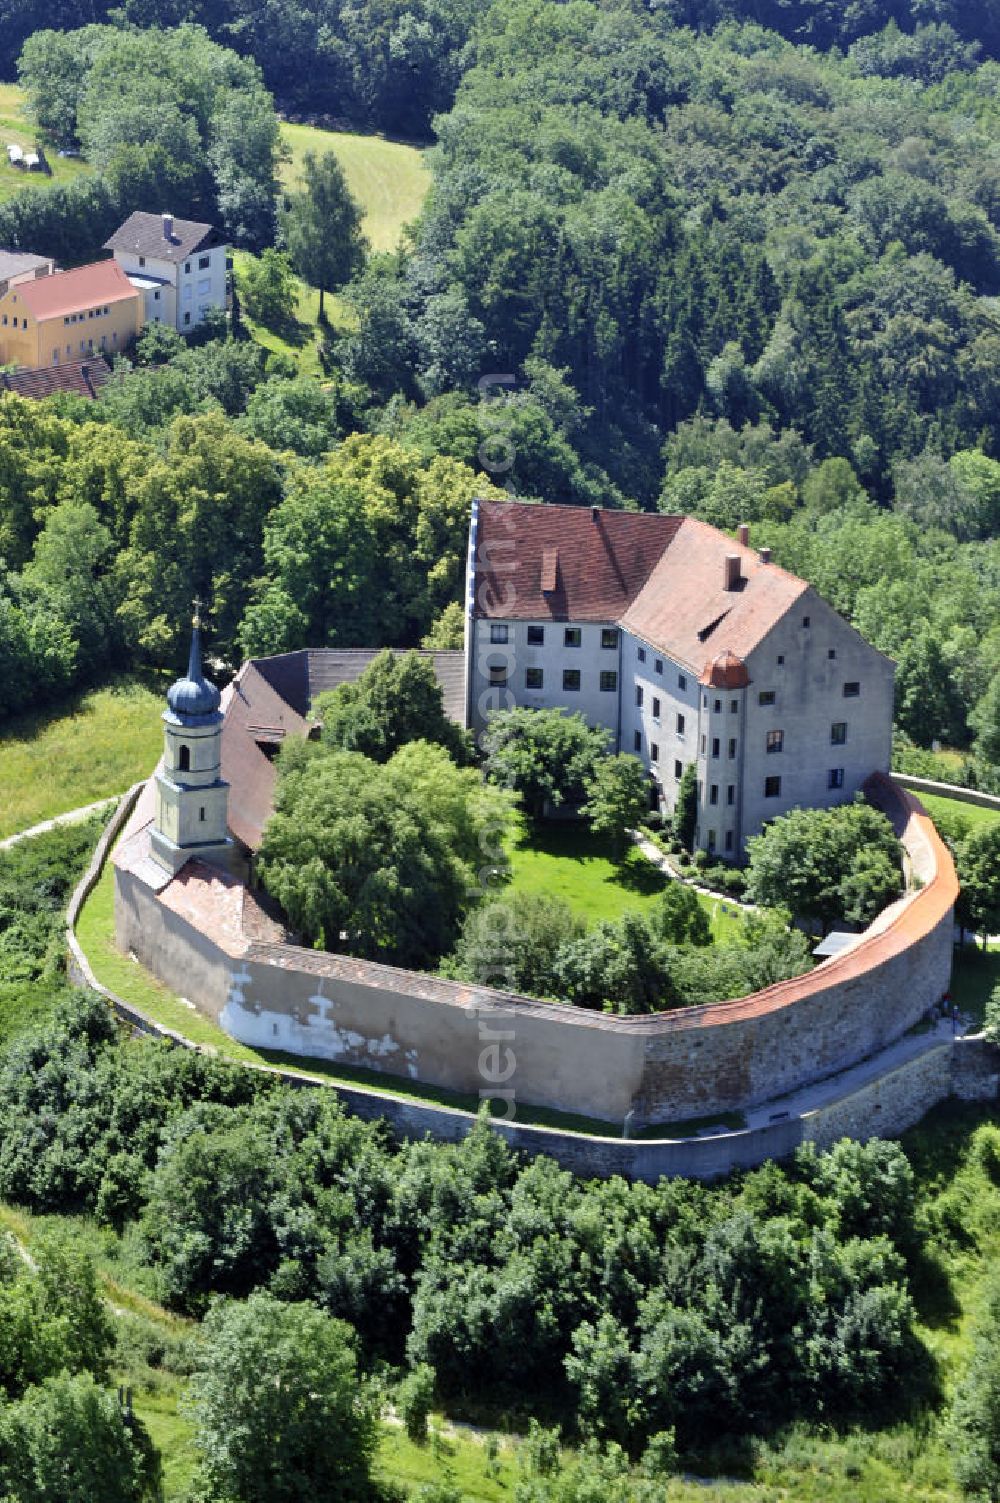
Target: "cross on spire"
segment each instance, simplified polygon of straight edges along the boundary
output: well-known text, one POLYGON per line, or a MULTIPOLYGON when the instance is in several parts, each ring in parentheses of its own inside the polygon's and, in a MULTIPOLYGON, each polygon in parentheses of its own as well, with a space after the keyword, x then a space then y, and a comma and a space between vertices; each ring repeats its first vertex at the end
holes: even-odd
POLYGON ((200 597, 196 594, 193 600, 193 608, 194 612, 192 624, 195 628, 199 628, 201 624, 200 614, 203 602, 200 597))

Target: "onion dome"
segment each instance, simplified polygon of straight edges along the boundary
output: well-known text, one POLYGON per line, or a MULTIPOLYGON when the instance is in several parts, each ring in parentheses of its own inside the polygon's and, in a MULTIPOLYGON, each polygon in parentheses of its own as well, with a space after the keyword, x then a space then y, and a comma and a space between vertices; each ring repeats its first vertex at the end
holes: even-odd
POLYGON ((734 690, 746 687, 749 682, 749 674, 745 662, 731 651, 726 650, 707 663, 700 679, 702 685, 718 689, 734 690))
POLYGON ((173 718, 183 723, 195 725, 209 723, 219 715, 220 693, 216 686, 205 678, 202 667, 199 617, 194 618, 187 674, 172 685, 167 694, 168 711, 173 718))

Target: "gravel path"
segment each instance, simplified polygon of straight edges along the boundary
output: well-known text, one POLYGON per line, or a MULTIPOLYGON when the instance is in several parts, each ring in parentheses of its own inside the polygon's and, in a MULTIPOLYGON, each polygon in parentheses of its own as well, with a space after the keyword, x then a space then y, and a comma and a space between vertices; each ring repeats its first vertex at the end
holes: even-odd
POLYGON ((48 819, 0 841, 0 850, 7 849, 22 841, 48 832, 62 825, 80 823, 95 813, 119 801, 121 794, 108 797, 48 819))

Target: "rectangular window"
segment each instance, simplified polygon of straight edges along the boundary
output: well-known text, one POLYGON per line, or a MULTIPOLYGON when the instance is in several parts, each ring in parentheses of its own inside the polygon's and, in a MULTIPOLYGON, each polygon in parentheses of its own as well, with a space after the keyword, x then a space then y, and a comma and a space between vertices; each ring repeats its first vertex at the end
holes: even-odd
POLYGON ((680 780, 683 774, 683 765, 679 760, 675 760, 674 767, 674 775, 675 779, 680 780))
POLYGON ((708 850, 710 853, 714 853, 716 849, 716 832, 713 828, 708 831, 708 850))
POLYGON ((718 805, 718 798, 719 792, 718 785, 710 785, 710 796, 709 801, 712 806, 718 805))
POLYGON ((783 729, 769 730, 766 735, 766 750, 768 754, 781 753, 783 750, 783 729))
POLYGON ((615 692, 617 689, 617 671, 601 671, 599 680, 600 690, 603 692, 615 692))
POLYGON ((659 722, 661 715, 661 702, 659 698, 653 696, 652 703, 652 716, 655 721, 659 722))
POLYGON ((765 798, 776 798, 780 797, 781 791, 781 780, 780 776, 772 776, 765 779, 764 790, 764 794, 765 798))
POLYGON ((601 631, 601 648, 607 650, 616 649, 618 644, 618 633, 616 628, 603 628, 601 631))
POLYGON ((191 261, 186 261, 184 268, 186 274, 189 274, 191 270, 191 261))
POLYGON ((144 267, 146 263, 146 258, 140 255, 138 259, 140 267, 144 267))
POLYGON ((204 807, 200 807, 199 812, 199 818, 200 822, 205 822, 206 812, 204 807))
POLYGON ((729 705, 730 713, 738 713, 739 707, 739 702, 736 700, 731 700, 729 705))
POLYGON ((530 690, 541 690, 543 687, 543 669, 537 668, 527 668, 525 678, 526 688, 530 690))
POLYGON ((644 692, 642 685, 637 685, 635 692, 635 700, 636 706, 641 708, 643 704, 644 692))
POLYGON ((198 265, 199 269, 202 270, 207 269, 210 265, 210 258, 208 255, 204 255, 199 258, 198 265))
POLYGON ((507 665, 494 665, 489 667, 489 680, 491 687, 506 687, 508 679, 507 669, 507 665))
POLYGON ((727 785, 727 805, 731 807, 735 805, 735 794, 736 790, 734 785, 727 785))
POLYGON ((582 632, 580 628, 566 627, 564 633, 564 646, 571 648, 580 648, 582 639, 582 632))
POLYGON ((190 325, 191 320, 191 316, 190 312, 184 312, 184 325, 190 325))
POLYGON ((646 649, 640 646, 638 649, 638 661, 641 663, 645 663, 646 659, 646 649))
POLYGON ((490 629, 490 640, 491 644, 503 645, 508 643, 509 635, 509 630, 507 624, 491 624, 490 629))
POLYGON ((160 290, 158 289, 154 291, 154 301, 160 301, 160 290))
POLYGON ((685 691, 687 688, 687 677, 682 672, 678 676, 678 687, 680 691, 685 691))
POLYGON ((856 681, 853 681, 844 683, 843 690, 843 697, 848 698, 859 697, 860 693, 860 683, 856 681))
POLYGON ((662 675, 663 673, 663 660, 658 658, 657 658, 654 665, 656 673, 662 675))
POLYGON ((725 832, 725 847, 726 851, 731 851, 733 848, 733 832, 730 830, 725 832))
POLYGON ((831 730, 830 741, 832 745, 842 745, 846 744, 847 738, 847 722, 836 722, 831 725, 831 730))
POLYGON ((676 718, 676 732, 678 736, 683 736, 685 732, 685 716, 679 713, 676 718))
POLYGON ((527 628, 527 641, 528 645, 539 646, 544 645, 544 627, 537 625, 529 625, 527 628))
POLYGON ((758 698, 759 705, 764 706, 774 705, 776 700, 775 691, 760 691, 758 698))
POLYGON ((581 683, 581 674, 580 670, 567 669, 563 671, 562 680, 562 687, 565 692, 579 692, 581 683))
POLYGON ((654 763, 658 762, 659 750, 657 743, 650 743, 649 753, 650 761, 654 763))
POLYGON ((730 759, 735 759, 737 752, 737 740, 734 738, 730 738, 728 742, 728 755, 730 759))
POLYGON ((635 731, 633 738, 634 751, 637 753, 641 753, 642 745, 642 736, 640 731, 635 731))
POLYGON ((828 660, 835 660, 837 655, 835 647, 828 649, 828 660))
POLYGON ((811 624, 811 619, 809 615, 805 615, 802 620, 802 625, 804 629, 808 629, 811 624))
POLYGON ((721 704, 721 700, 715 699, 713 706, 713 713, 720 713, 722 708, 721 704))
POLYGON ((844 788, 844 778, 845 774, 843 768, 835 768, 828 771, 828 789, 833 790, 844 788))
POLYGON ((778 654, 776 661, 778 666, 783 666, 785 661, 784 654, 778 654))
POLYGON ((713 738, 712 743, 712 754, 713 758, 718 758, 720 755, 720 742, 719 738, 713 738))

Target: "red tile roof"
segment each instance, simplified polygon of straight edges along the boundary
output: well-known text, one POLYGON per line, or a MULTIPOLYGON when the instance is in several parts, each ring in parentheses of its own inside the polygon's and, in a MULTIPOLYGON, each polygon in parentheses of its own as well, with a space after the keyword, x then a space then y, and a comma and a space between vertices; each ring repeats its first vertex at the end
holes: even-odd
POLYGON ((48 276, 30 282, 17 284, 10 290, 39 322, 97 306, 140 296, 121 268, 112 258, 48 276))
POLYGON ((92 354, 83 360, 68 362, 59 365, 5 372, 0 375, 0 387, 25 398, 42 399, 60 391, 67 391, 93 400, 110 379, 111 371, 101 354, 92 354))
POLYGON ((510 502, 480 502, 478 510, 477 557, 486 561, 476 572, 475 613, 488 618, 618 622, 653 647, 701 675, 725 651, 742 660, 810 586, 776 565, 763 563, 756 552, 695 518, 510 502), (726 587, 734 569, 738 558, 739 576, 735 590, 726 587))
POLYGON ((483 501, 478 508, 477 554, 486 563, 477 573, 477 614, 509 619, 603 621, 616 621, 644 584, 680 525, 680 518, 565 506, 483 501))
POLYGON ((701 683, 709 687, 735 690, 746 687, 749 682, 749 674, 745 663, 731 651, 722 652, 706 666, 700 678, 701 683))
POLYGON ((687 516, 646 582, 622 616, 622 626, 667 653, 677 662, 699 673, 723 651, 744 659, 809 588, 806 582, 771 563, 763 563, 757 553, 704 523, 687 516), (726 590, 726 557, 740 556, 741 570, 740 588, 726 590))
MULTIPOLYGON (((309 734, 309 706, 318 694, 357 679, 378 653, 375 649, 314 649, 247 661, 223 694, 222 775, 230 784, 229 829, 249 850, 258 850, 267 821, 273 811, 277 770, 270 756, 287 736, 309 734)), ((462 651, 421 652, 433 662, 436 676, 442 690, 445 713, 464 724, 464 655, 462 651)))

